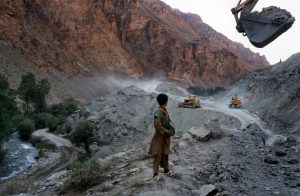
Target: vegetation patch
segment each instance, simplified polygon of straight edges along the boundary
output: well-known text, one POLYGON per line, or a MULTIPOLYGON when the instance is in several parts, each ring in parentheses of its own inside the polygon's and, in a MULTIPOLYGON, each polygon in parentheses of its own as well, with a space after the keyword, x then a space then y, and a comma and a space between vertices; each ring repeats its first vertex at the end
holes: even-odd
POLYGON ((31 141, 29 142, 31 142, 33 146, 37 147, 39 150, 39 158, 45 157, 48 151, 52 151, 57 147, 53 144, 51 144, 43 141, 39 139, 31 139, 31 141))
POLYGON ((82 190, 86 190, 96 185, 103 183, 107 178, 104 174, 108 168, 108 164, 100 163, 94 160, 92 160, 86 162, 78 168, 73 168, 73 173, 70 179, 66 182, 64 187, 61 191, 61 193, 73 189, 82 190))
POLYGON ((31 178, 30 177, 18 176, 20 177, 16 177, 0 185, 0 191, 1 195, 15 195, 19 193, 23 193, 28 191, 28 189, 33 182, 31 178))
POLYGON ((32 115, 32 119, 34 120, 36 128, 39 129, 45 128, 49 128, 49 131, 53 132, 54 131, 57 129, 58 125, 58 118, 53 115, 49 113, 44 112, 42 113, 37 113, 32 115))
POLYGON ((31 135, 34 130, 35 130, 35 126, 33 121, 32 120, 27 118, 28 119, 25 119, 21 122, 19 123, 17 128, 21 139, 28 141, 31 139, 31 135))
MULTIPOLYGON (((8 80, 5 75, 0 74, 0 162, 3 158, 5 153, 1 148, 1 143, 4 138, 9 136, 13 132, 17 130, 21 138, 25 140, 31 140, 31 133, 36 129, 48 128, 52 132, 56 131, 59 125, 63 123, 65 118, 76 110, 78 109, 78 104, 73 98, 69 98, 59 104, 53 105, 49 107, 46 103, 46 98, 50 91, 51 86, 47 79, 36 80, 35 75, 31 73, 27 73, 22 76, 21 81, 17 89, 10 89, 8 80), (19 108, 16 106, 18 105, 22 106, 19 108)), ((41 153, 47 148, 52 148, 49 146, 40 144, 36 144, 42 150, 41 153)))
POLYGON ((71 140, 74 144, 78 146, 79 145, 83 144, 86 151, 89 155, 90 151, 89 146, 91 142, 91 138, 93 135, 93 128, 92 124, 89 121, 83 120, 79 122, 75 130, 71 136, 71 140))
POLYGON ((5 156, 5 150, 4 150, 0 148, 0 165, 3 160, 5 156))

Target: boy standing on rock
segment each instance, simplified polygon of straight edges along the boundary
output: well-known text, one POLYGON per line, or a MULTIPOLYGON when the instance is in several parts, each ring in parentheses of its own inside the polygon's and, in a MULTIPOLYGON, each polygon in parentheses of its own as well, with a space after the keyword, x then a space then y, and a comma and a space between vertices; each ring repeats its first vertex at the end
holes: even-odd
POLYGON ((170 137, 174 135, 176 133, 172 125, 171 127, 169 115, 166 109, 166 108, 168 101, 168 96, 165 94, 159 94, 157 97, 157 101, 159 105, 159 107, 155 113, 154 115, 154 119, 155 133, 152 139, 150 147, 149 152, 150 155, 154 156, 153 167, 153 177, 157 176, 158 175, 159 167, 160 166, 164 169, 164 173, 170 175, 168 161, 168 156, 170 152, 170 137))

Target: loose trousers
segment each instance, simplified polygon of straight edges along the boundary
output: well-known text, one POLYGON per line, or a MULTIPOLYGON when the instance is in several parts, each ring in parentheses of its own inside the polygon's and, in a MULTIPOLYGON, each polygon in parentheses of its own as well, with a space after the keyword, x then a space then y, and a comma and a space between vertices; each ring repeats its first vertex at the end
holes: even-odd
POLYGON ((162 152, 158 153, 155 157, 154 155, 153 168, 154 173, 158 173, 159 169, 159 166, 165 169, 168 169, 168 155, 166 155, 162 152))

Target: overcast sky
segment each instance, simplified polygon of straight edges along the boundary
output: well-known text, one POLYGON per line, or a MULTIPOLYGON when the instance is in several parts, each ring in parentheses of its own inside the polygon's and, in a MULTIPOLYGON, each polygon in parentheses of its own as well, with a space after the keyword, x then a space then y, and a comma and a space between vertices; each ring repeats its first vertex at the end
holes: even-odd
POLYGON ((242 36, 242 34, 238 33, 235 28, 236 24, 233 16, 231 12, 231 8, 236 6, 238 0, 167 0, 161 0, 163 1, 173 8, 177 8, 183 12, 197 13, 201 17, 203 21, 212 27, 217 31, 223 34, 232 40, 242 43, 246 47, 251 49, 252 51, 260 53, 261 55, 265 55, 268 61, 272 64, 274 64, 280 61, 280 59, 285 60, 290 56, 295 53, 300 52, 300 0, 260 0, 254 9, 255 10, 261 11, 263 7, 267 7, 273 5, 289 11, 296 19, 296 20, 291 28, 268 45, 263 48, 256 48, 249 42, 247 37, 242 36))

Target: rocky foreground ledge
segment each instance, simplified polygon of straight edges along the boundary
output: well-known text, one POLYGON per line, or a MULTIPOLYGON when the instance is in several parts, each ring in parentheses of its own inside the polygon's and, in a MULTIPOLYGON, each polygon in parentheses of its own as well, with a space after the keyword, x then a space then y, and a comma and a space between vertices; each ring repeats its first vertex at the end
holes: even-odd
POLYGON ((177 134, 172 140, 172 153, 170 157, 170 167, 175 175, 171 177, 159 173, 162 178, 159 182, 152 179, 152 159, 147 153, 153 130, 152 114, 156 107, 155 94, 149 93, 132 86, 107 96, 96 99, 79 111, 71 115, 66 122, 73 126, 81 119, 86 119, 94 124, 95 141, 99 141, 93 145, 93 156, 79 166, 74 163, 53 174, 46 179, 33 183, 24 195, 143 195, 249 195, 300 195, 300 144, 295 138, 291 137, 274 142, 271 146, 265 146, 265 134, 256 124, 252 124, 242 129, 238 119, 220 112, 201 108, 195 110, 176 107, 178 101, 171 99, 167 108, 176 126, 177 134))

